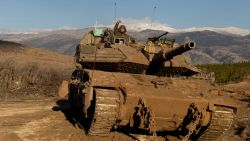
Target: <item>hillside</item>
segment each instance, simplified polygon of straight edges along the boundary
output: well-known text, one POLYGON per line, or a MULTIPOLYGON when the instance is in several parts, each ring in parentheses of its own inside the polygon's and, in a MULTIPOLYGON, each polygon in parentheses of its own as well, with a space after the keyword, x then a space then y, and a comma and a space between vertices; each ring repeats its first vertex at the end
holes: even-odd
MULTIPOLYGON (((191 56, 193 63, 197 64, 216 63, 222 63, 239 62, 243 61, 250 60, 250 55, 249 57, 250 49, 250 35, 243 36, 239 35, 219 33, 213 31, 205 30, 203 31, 188 32, 178 33, 169 33, 166 38, 172 38, 176 39, 178 43, 183 43, 185 40, 190 39, 194 40, 197 44, 197 48, 187 54, 191 56)), ((42 47, 61 53, 72 55, 74 54, 76 44, 77 44, 83 35, 87 32, 91 30, 91 28, 84 28, 86 29, 66 30, 59 30, 55 31, 45 32, 34 34, 0 34, 0 39, 22 43, 42 47)), ((153 30, 144 30, 139 32, 137 31, 130 31, 129 34, 135 38, 140 41, 145 42, 148 37, 157 36, 165 31, 153 30)))
POLYGON ((17 43, 4 41, 0 41, 0 99, 4 99, 15 98, 19 96, 32 96, 41 97, 45 95, 50 97, 54 97, 57 93, 57 89, 60 82, 64 79, 68 78, 73 68, 73 57, 68 56, 53 52, 46 49, 38 48, 17 43), (68 73, 61 73, 66 72, 68 73))

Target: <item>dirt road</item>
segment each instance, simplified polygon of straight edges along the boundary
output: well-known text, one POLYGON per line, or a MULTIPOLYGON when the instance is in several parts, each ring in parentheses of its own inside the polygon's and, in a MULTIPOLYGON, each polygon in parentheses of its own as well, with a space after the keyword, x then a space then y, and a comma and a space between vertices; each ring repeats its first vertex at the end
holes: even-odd
POLYGON ((0 102, 0 140, 4 141, 27 140, 27 141, 32 140, 32 141, 37 140, 79 140, 84 139, 84 135, 82 131, 78 128, 74 128, 65 118, 64 114, 61 112, 56 112, 52 110, 53 106, 54 106, 55 102, 51 101, 22 101, 18 102, 0 102))
MULTIPOLYGON (((79 128, 77 124, 73 125, 70 121, 68 121, 67 117, 64 113, 59 110, 56 110, 55 101, 49 100, 44 101, 29 101, 7 102, 0 102, 0 141, 16 141, 20 140, 29 141, 39 141, 43 140, 45 141, 49 140, 58 141, 62 141, 93 140, 99 140, 101 139, 86 137, 83 129, 79 128)), ((128 136, 118 133, 114 133, 106 138, 102 138, 102 140, 132 140, 128 136)))
MULTIPOLYGON (((74 121, 73 117, 70 117, 70 113, 67 113, 68 105, 62 101, 60 101, 60 106, 57 105, 59 101, 49 100, 42 100, 40 101, 24 101, 0 102, 0 141, 84 141, 131 141, 135 141, 130 137, 122 133, 116 132, 111 133, 109 137, 89 137, 85 135, 85 131, 74 121)), ((163 138, 159 138, 158 141, 164 140, 163 138)))

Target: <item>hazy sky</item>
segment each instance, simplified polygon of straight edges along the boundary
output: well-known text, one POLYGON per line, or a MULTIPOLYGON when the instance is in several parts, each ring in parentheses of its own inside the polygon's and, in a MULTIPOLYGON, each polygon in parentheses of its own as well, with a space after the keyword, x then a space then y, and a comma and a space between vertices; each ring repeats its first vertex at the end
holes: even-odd
POLYGON ((177 28, 200 27, 208 26, 211 27, 222 27, 233 26, 250 29, 250 0, 0 0, 0 29, 9 28, 23 29, 42 28, 57 28, 66 27, 83 28, 92 25, 97 21, 102 24, 111 24, 115 17, 115 3, 117 3, 116 9, 117 17, 138 19, 151 18, 162 23, 168 24, 172 27, 177 28))

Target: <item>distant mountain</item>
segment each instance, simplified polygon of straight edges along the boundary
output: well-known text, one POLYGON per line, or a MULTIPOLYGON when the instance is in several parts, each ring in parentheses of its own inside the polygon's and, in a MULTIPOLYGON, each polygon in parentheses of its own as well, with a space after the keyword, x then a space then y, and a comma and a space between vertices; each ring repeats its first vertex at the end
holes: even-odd
MULTIPOLYGON (((193 63, 199 64, 208 63, 222 63, 237 62, 241 61, 250 60, 250 34, 245 36, 239 35, 238 34, 224 33, 207 30, 202 31, 184 32, 169 33, 165 38, 174 38, 179 43, 183 43, 185 40, 190 39, 196 42, 197 48, 192 51, 186 53, 191 56, 193 63)), ((35 34, 0 34, 0 39, 11 41, 15 41, 21 43, 38 46, 69 55, 73 55, 75 51, 75 47, 84 34, 91 30, 91 28, 84 29, 64 30, 59 30, 39 33, 35 34)), ((127 33, 134 37, 138 40, 142 42, 146 41, 148 37, 157 36, 165 32, 160 30, 152 30, 149 29, 141 31, 131 31, 127 33)))
POLYGON ((73 55, 75 50, 75 47, 84 34, 91 30, 91 28, 84 28, 86 29, 70 30, 60 30, 44 32, 32 34, 0 34, 0 39, 10 41, 21 43, 33 46, 36 46, 49 49, 53 51, 69 55, 73 55))
POLYGON ((245 36, 245 38, 250 39, 250 34, 249 34, 245 36))

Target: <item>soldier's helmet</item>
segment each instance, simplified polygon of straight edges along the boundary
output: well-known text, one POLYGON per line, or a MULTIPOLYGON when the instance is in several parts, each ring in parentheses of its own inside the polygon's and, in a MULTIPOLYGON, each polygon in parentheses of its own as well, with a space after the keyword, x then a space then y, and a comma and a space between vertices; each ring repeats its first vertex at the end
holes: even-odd
POLYGON ((119 32, 124 34, 125 32, 126 34, 127 29, 126 31, 126 26, 124 25, 120 25, 118 31, 119 29, 119 32))

